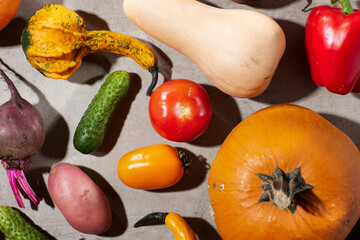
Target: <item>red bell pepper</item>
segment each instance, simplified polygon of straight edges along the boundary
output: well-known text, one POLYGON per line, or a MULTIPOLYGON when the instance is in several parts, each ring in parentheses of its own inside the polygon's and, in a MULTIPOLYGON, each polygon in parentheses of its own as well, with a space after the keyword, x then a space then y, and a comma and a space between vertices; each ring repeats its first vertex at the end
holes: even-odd
POLYGON ((310 68, 312 80, 318 85, 326 88, 331 92, 343 95, 347 94, 351 92, 360 93, 360 14, 359 10, 353 9, 350 4, 349 0, 332 0, 332 3, 339 2, 343 8, 325 6, 320 6, 313 9, 309 15, 305 27, 305 46, 310 68))

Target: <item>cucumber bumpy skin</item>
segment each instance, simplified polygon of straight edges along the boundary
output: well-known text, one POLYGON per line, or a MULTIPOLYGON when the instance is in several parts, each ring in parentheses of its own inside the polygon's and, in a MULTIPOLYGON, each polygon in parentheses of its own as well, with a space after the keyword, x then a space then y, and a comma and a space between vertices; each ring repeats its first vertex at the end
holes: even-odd
POLYGON ((83 154, 89 154, 98 148, 103 142, 110 118, 117 104, 124 99, 129 89, 130 78, 128 73, 125 71, 115 71, 108 76, 98 92, 92 100, 82 117, 76 129, 73 140, 74 147, 83 154))
POLYGON ((13 240, 26 240, 30 239, 43 240, 50 239, 36 228, 24 219, 21 215, 17 210, 13 208, 8 206, 0 205, 0 231, 4 234, 6 238, 13 240))

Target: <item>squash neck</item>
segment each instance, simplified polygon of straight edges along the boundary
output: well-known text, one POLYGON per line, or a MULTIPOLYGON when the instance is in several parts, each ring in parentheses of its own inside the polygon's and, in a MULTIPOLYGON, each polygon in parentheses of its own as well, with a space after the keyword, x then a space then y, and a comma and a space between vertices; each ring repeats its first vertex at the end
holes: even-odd
POLYGON ((110 31, 102 30, 100 31, 87 31, 86 33, 86 37, 84 43, 84 44, 90 52, 90 53, 105 52, 109 52, 119 54, 123 54, 123 49, 130 49, 131 42, 130 39, 126 38, 125 35, 110 31))
POLYGON ((296 209, 296 199, 300 194, 309 190, 313 189, 313 186, 306 184, 304 179, 301 176, 301 172, 300 168, 297 168, 290 173, 286 173, 279 168, 277 166, 273 175, 257 174, 263 181, 262 186, 264 192, 258 201, 262 202, 266 202, 270 201, 280 209, 282 210, 289 209, 293 214, 296 209))
POLYGON ((82 51, 83 55, 100 52, 107 52, 124 55, 129 57, 135 61, 143 68, 149 71, 152 76, 152 80, 150 85, 147 90, 146 94, 150 96, 157 83, 158 77, 158 73, 157 60, 156 56, 147 45, 143 43, 139 40, 135 38, 119 33, 110 31, 103 30, 101 31, 88 31, 84 34, 86 34, 85 39, 82 43, 82 51))

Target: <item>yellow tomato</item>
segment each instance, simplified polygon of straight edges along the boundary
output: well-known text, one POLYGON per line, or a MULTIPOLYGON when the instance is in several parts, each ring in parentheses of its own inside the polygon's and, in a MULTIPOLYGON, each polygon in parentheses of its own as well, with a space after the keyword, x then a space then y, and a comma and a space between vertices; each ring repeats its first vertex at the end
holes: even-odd
POLYGON ((175 184, 183 177, 184 169, 187 165, 185 153, 179 152, 172 146, 165 144, 158 144, 136 149, 125 154, 119 161, 117 167, 117 172, 120 179, 124 184, 132 188, 146 190, 166 188, 175 184))

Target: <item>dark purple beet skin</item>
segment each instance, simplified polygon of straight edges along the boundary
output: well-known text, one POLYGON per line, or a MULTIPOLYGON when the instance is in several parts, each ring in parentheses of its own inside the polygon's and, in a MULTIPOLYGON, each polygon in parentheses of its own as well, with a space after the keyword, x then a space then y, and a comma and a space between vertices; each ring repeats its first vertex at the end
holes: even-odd
POLYGON ((18 187, 20 187, 27 196, 37 205, 39 204, 39 199, 31 188, 25 177, 24 172, 30 165, 30 157, 36 153, 43 145, 45 137, 45 129, 43 120, 40 114, 36 108, 26 100, 22 98, 11 80, 7 76, 0 68, 0 74, 7 84, 11 93, 11 99, 2 105, 0 107, 0 158, 5 169, 8 175, 11 187, 19 207, 23 208, 25 207, 21 198, 18 187))

